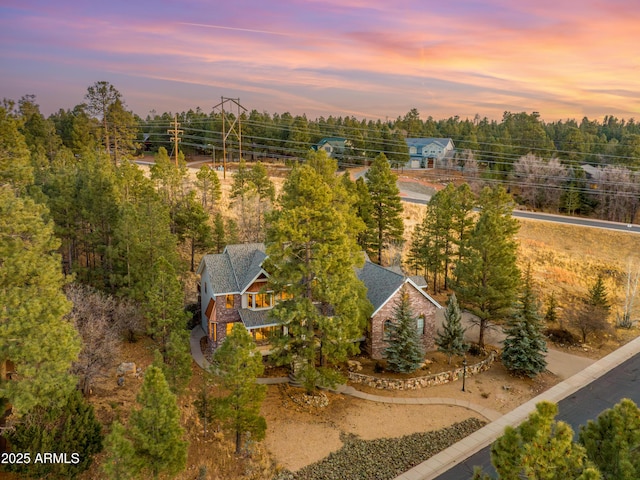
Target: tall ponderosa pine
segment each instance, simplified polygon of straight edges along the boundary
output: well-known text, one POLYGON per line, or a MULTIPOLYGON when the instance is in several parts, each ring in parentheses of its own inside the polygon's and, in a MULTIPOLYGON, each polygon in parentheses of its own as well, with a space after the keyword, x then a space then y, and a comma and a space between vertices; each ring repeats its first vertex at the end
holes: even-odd
POLYGON ((317 384, 335 384, 341 377, 332 365, 346 360, 349 354, 357 352, 357 345, 352 341, 362 336, 371 307, 366 298, 366 289, 355 273, 354 266, 362 266, 364 258, 356 242, 356 236, 365 227, 353 212, 353 201, 335 175, 336 164, 321 151, 312 163, 294 167, 285 182, 280 200, 281 210, 273 212, 267 235, 267 268, 272 273, 269 279, 269 288, 288 298, 276 304, 270 315, 287 329, 287 334, 273 340, 273 357, 279 364, 295 366, 295 373, 309 391, 313 391, 317 384))
POLYGON ((640 457, 638 453, 640 449, 640 410, 631 399, 624 399, 612 408, 601 413, 595 421, 591 420, 585 425, 580 427, 579 442, 585 447, 587 455, 601 471, 604 479, 629 480, 635 480, 640 478, 640 457))
POLYGON ((178 239, 188 244, 190 255, 190 271, 195 272, 195 253, 204 249, 208 249, 212 244, 212 229, 209 223, 209 216, 201 204, 196 200, 194 191, 190 191, 179 203, 176 204, 174 217, 176 233, 178 239))
POLYGON ((438 347, 438 351, 442 352, 448 356, 448 363, 451 364, 452 355, 464 355, 469 348, 469 344, 464 341, 464 334, 466 330, 461 324, 462 314, 454 292, 449 298, 446 309, 444 311, 444 317, 443 332, 438 331, 435 342, 438 347))
MULTIPOLYGON (((558 409, 554 403, 542 402, 536 405, 536 411, 530 415, 528 419, 516 428, 507 427, 503 436, 494 442, 491 448, 491 461, 501 479, 530 478, 556 480, 574 479, 579 480, 597 480, 601 478, 597 469, 589 462, 584 448, 573 442, 573 431, 569 425, 564 422, 555 420, 558 409)), ((483 478, 479 476, 473 478, 483 478)))
POLYGON ((108 82, 104 81, 99 81, 87 88, 87 93, 85 96, 88 112, 101 121, 102 127, 103 143, 107 153, 111 154, 111 127, 109 124, 109 112, 115 102, 121 99, 121 94, 115 87, 108 82))
POLYGON ((172 265, 162 257, 154 264, 151 276, 151 283, 147 292, 143 310, 148 323, 148 332, 158 342, 163 361, 162 368, 166 372, 165 377, 174 391, 178 391, 189 381, 191 373, 191 360, 188 349, 187 326, 189 315, 184 309, 184 291, 172 265))
POLYGON ((0 187, 0 257, 2 264, 0 272, 0 398, 12 403, 14 413, 20 416, 37 406, 49 407, 64 402, 74 388, 76 380, 68 373, 80 350, 80 339, 71 321, 65 318, 71 307, 62 290, 64 283, 61 267, 60 257, 56 252, 60 243, 54 236, 52 223, 44 220, 48 214, 45 207, 37 204, 29 198, 17 198, 12 188, 5 184, 0 187), (8 366, 16 374, 12 380, 7 379, 8 366))
POLYGON ((131 412, 128 435, 133 448, 132 467, 137 473, 146 472, 150 473, 154 478, 158 478, 161 474, 174 475, 183 470, 186 464, 188 442, 183 439, 184 431, 180 424, 180 412, 175 395, 170 391, 169 386, 163 375, 162 370, 152 365, 145 372, 144 381, 137 399, 140 408, 131 412))
POLYGON ((417 319, 412 310, 408 293, 404 289, 400 295, 394 308, 394 316, 392 321, 388 325, 389 330, 387 340, 388 345, 385 349, 384 354, 389 369, 394 372, 409 373, 418 369, 422 364, 424 360, 424 347, 417 329, 418 324, 417 319))
POLYGON ((473 195, 466 183, 456 188, 450 183, 446 188, 438 192, 431 198, 422 221, 414 230, 410 252, 410 263, 416 271, 423 270, 427 278, 431 277, 433 281, 433 289, 436 293, 441 287, 445 289, 449 288, 449 279, 451 267, 457 259, 458 263, 467 255, 469 239, 473 228, 473 218, 471 214, 475 203, 473 195))
POLYGON ((478 345, 484 349, 484 336, 487 329, 493 324, 509 317, 516 299, 520 276, 516 263, 517 244, 515 238, 519 227, 517 220, 512 217, 513 202, 502 186, 491 188, 487 187, 481 192, 479 204, 481 212, 469 242, 469 252, 456 266, 455 274, 457 278, 456 290, 461 305, 471 311, 477 318, 475 322, 479 327, 478 345))
POLYGON ((368 189, 372 201, 371 218, 371 223, 366 227, 371 231, 369 252, 374 254, 377 263, 382 265, 382 256, 384 251, 392 242, 403 242, 404 225, 402 217, 403 207, 396 182, 398 177, 393 174, 386 156, 381 153, 374 160, 371 166, 365 175, 368 189))
POLYGON ((261 356, 256 347, 254 340, 242 324, 236 323, 220 348, 215 351, 211 371, 218 377, 223 388, 229 392, 226 396, 216 399, 215 416, 235 434, 235 453, 240 455, 242 448, 242 438, 249 435, 251 440, 258 441, 264 438, 266 430, 266 421, 260 414, 260 406, 266 395, 266 387, 256 383, 256 379, 263 373, 264 369, 261 356))
POLYGON ((501 356, 503 365, 511 372, 517 375, 525 375, 532 378, 546 370, 547 363, 544 354, 547 350, 546 342, 542 333, 542 323, 539 312, 539 302, 533 289, 533 282, 530 264, 525 273, 517 309, 514 315, 505 331, 506 336, 501 356))

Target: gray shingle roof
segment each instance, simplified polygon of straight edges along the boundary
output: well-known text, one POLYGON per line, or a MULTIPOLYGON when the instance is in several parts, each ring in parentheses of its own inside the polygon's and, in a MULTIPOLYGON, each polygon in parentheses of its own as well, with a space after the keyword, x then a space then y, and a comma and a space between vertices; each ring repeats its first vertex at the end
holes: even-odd
MULTIPOLYGON (((260 243, 228 245, 222 254, 212 254, 203 256, 203 261, 210 278, 213 294, 239 293, 245 290, 261 271, 262 263, 266 257, 264 244, 260 243)), ((364 267, 356 269, 357 276, 365 285, 367 289, 367 297, 376 312, 408 279, 399 269, 386 268, 371 262, 365 255, 364 267)), ((268 318, 265 310, 257 310, 240 309, 242 321, 249 329, 273 324, 268 318)), ((426 283, 423 278, 421 283, 415 282, 420 286, 426 283)), ((438 306, 434 300, 428 297, 438 306)))
POLYGON ((210 281, 214 294, 239 293, 247 287, 249 282, 259 273, 262 263, 266 257, 264 244, 259 243, 246 244, 228 245, 222 254, 210 254, 202 257, 210 278, 210 281))
POLYGON ((367 297, 373 306, 374 312, 380 308, 393 294, 396 290, 402 286, 405 281, 406 277, 402 275, 380 266, 367 260, 362 268, 356 270, 358 278, 364 283, 367 288, 367 297))
POLYGON ((258 328, 277 325, 278 323, 277 321, 270 319, 268 313, 271 310, 252 310, 242 308, 238 310, 240 315, 241 320, 247 329, 258 328))
POLYGON ((228 255, 223 253, 221 254, 205 255, 203 259, 208 273, 213 294, 225 294, 239 291, 228 255))

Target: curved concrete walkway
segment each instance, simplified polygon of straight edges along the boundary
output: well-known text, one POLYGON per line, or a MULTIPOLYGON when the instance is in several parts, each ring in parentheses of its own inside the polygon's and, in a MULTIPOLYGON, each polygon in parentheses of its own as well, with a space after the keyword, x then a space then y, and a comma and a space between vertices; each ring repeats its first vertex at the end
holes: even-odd
MULTIPOLYGON (((410 405, 446 405, 463 407, 476 412, 484 417, 491 422, 496 420, 502 416, 500 412, 463 400, 450 398, 434 397, 407 398, 403 397, 394 397, 374 395, 362 392, 350 386, 344 385, 339 385, 334 392, 373 402, 410 405)), ((204 356, 200 347, 200 341, 206 334, 200 325, 192 329, 190 336, 191 353, 194 360, 200 367, 206 370, 211 365, 204 356)), ((261 384, 274 384, 289 383, 289 377, 277 377, 275 378, 260 378, 256 381, 261 384)))

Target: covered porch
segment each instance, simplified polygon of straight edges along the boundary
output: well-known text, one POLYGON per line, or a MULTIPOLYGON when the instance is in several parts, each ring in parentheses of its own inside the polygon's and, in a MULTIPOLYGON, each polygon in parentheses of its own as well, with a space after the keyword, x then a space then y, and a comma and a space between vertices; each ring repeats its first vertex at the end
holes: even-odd
POLYGON ((242 308, 238 310, 243 324, 247 330, 252 336, 259 350, 263 356, 269 355, 270 351, 270 341, 273 337, 282 333, 282 326, 276 321, 270 319, 268 313, 270 309, 257 310, 242 308))

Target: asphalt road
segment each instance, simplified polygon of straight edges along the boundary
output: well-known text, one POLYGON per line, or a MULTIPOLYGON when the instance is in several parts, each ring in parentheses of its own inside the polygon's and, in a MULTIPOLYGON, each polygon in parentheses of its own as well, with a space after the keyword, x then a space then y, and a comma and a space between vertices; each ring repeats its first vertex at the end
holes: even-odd
MULTIPOLYGON (((594 419, 604 410, 611 407, 624 398, 629 398, 640 406, 640 353, 628 360, 572 395, 559 402, 559 413, 557 419, 569 423, 577 434, 580 425, 586 424, 589 419, 594 419)), ((482 466, 485 472, 496 475, 490 463, 490 447, 486 447, 438 477, 436 480, 466 480, 472 478, 474 465, 482 466)))
MULTIPOLYGON (((581 226, 595 228, 599 228, 634 233, 640 233, 640 225, 630 225, 621 223, 592 219, 542 213, 514 210, 513 217, 534 220, 544 221, 581 226)), ((423 196, 419 197, 412 196, 412 192, 408 191, 400 191, 404 195, 400 198, 406 202, 420 204, 426 204, 430 201, 423 196)))

